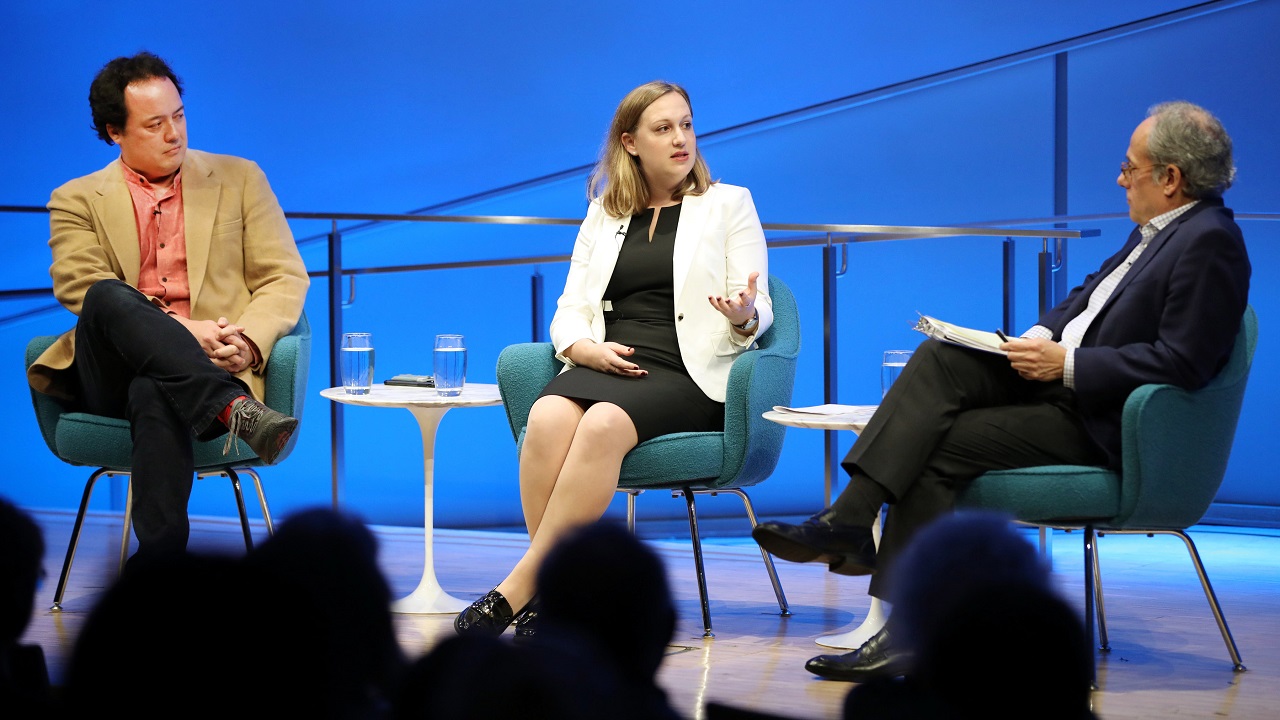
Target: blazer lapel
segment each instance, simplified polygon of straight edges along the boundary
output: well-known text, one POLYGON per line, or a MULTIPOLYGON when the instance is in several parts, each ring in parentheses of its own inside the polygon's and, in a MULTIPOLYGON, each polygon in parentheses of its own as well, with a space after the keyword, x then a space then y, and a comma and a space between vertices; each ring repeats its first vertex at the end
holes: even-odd
POLYGON ((1184 221, 1190 218, 1206 207, 1205 201, 1195 206, 1176 218, 1153 238, 1118 284, 1106 303, 1108 305, 1136 278, 1143 272, 1168 240, 1177 230, 1184 221))
POLYGON ((710 208, 707 199, 711 191, 699 196, 685 196, 682 201, 682 206, 674 244, 673 261, 674 305, 679 306, 685 283, 693 262, 697 245, 702 235, 702 230, 707 221, 710 208))
POLYGON ((187 267, 191 301, 193 310, 199 296, 205 276, 210 251, 211 239, 220 193, 220 183, 211 170, 190 151, 183 167, 183 198, 184 228, 187 257, 187 267))
POLYGON ((137 222, 134 214, 133 201, 117 160, 108 166, 102 183, 97 189, 98 197, 93 201, 94 213, 100 220, 105 242, 123 271, 125 283, 137 287, 140 273, 140 252, 137 222))

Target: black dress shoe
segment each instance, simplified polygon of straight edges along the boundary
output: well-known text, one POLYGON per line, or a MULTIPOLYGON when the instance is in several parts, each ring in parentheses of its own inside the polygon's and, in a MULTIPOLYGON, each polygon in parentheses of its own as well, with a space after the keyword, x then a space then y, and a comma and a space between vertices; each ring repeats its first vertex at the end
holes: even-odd
POLYGON ((826 562, 832 572, 847 575, 865 575, 874 572, 876 565, 875 546, 870 527, 854 525, 841 525, 834 522, 834 513, 828 508, 798 525, 779 522, 761 523, 753 529, 752 536, 763 549, 781 559, 793 562, 826 562))
POLYGON ((502 634, 514 619, 515 614, 505 597, 495 589, 459 613, 454 622, 456 632, 461 635, 470 634, 486 635, 496 637, 502 634))
POLYGON ((815 675, 828 679, 863 683, 876 678, 889 678, 904 675, 910 668, 912 658, 909 653, 893 650, 888 626, 880 630, 855 651, 841 655, 821 655, 808 660, 804 668, 815 675))
POLYGON ((536 595, 516 618, 514 635, 517 642, 531 641, 536 635, 539 610, 539 602, 536 595))

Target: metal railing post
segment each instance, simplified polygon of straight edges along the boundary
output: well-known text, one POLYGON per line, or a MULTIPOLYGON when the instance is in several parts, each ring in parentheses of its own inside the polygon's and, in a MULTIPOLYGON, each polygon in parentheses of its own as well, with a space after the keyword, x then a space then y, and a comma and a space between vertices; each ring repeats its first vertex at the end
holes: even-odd
POLYGON ((536 268, 530 279, 531 289, 531 342, 544 342, 547 329, 544 320, 544 299, 545 295, 543 275, 536 268))
MULTIPOLYGON (((839 274, 837 253, 841 252, 841 248, 831 243, 831 233, 827 234, 828 243, 823 248, 823 286, 824 380, 823 403, 837 403, 838 385, 838 306, 837 279, 839 274)), ((838 460, 837 430, 824 430, 824 507, 830 507, 838 460)))
MULTIPOLYGON (((338 387, 341 383, 340 369, 341 355, 340 342, 343 330, 342 317, 343 298, 342 283, 341 234, 338 229, 337 221, 333 219, 328 239, 328 269, 329 341, 328 345, 329 367, 329 387, 338 387)), ((331 503, 335 510, 339 508, 343 481, 345 474, 344 447, 344 420, 342 403, 330 402, 331 466, 331 503)))
POLYGON ((1016 333, 1016 245, 1012 237, 1006 237, 1002 245, 1003 267, 1003 281, 1002 330, 1007 334, 1016 333))

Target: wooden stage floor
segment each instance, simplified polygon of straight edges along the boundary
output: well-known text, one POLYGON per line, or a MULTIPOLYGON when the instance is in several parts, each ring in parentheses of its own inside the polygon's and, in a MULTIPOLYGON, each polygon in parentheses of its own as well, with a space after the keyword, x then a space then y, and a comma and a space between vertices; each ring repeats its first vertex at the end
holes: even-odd
MULTIPOLYGON (((1170 537, 1110 536, 1099 541, 1112 651, 1100 654, 1094 710, 1104 720, 1159 717, 1276 718, 1280 703, 1280 531, 1201 526, 1192 531, 1249 671, 1236 674, 1181 541, 1170 537)), ((820 680, 802 669, 807 658, 827 651, 813 640, 859 623, 868 609, 867 579, 835 576, 820 566, 777 563, 793 616, 781 618, 755 545, 746 537, 707 540, 704 545, 716 638, 703 640, 690 544, 687 535, 649 541, 665 560, 681 618, 659 676, 675 708, 687 718, 703 718, 708 700, 796 718, 838 718, 850 684, 820 680)), ((48 574, 24 641, 43 645, 54 684, 59 682, 77 632, 114 571, 119 549, 120 518, 109 514, 90 515, 61 613, 49 611, 73 517, 70 512, 36 511, 49 547, 45 563, 48 574)), ((436 573, 448 593, 469 600, 484 594, 505 574, 522 552, 526 538, 514 533, 436 530, 436 573)), ((422 530, 375 526, 381 545, 381 565, 398 597, 415 588, 422 571, 422 530)), ((396 615, 398 638, 411 658, 425 652, 452 632, 452 615, 396 615)), ((1068 597, 1082 608, 1081 535, 1057 532, 1053 541, 1054 577, 1068 597)), ((239 525, 229 519, 195 518, 192 547, 243 553, 239 525)), ((992 669, 990 691, 993 704, 1001 702, 999 668, 992 669)), ((286 603, 264 603, 263 612, 288 612, 286 603)), ((1035 657, 1009 657, 1009 663, 1036 662, 1035 657)))

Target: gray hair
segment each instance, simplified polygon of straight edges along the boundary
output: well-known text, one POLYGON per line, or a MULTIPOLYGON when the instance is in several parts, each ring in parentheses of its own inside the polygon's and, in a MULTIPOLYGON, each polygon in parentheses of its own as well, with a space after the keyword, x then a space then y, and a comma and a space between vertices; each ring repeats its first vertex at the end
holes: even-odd
MULTIPOLYGON (((1232 157, 1232 141, 1221 123, 1212 113, 1190 102, 1176 101, 1154 105, 1148 112, 1148 116, 1156 119, 1148 137, 1148 150, 1152 163, 1162 166, 1173 165, 1180 169, 1184 177, 1184 192, 1191 197, 1219 196, 1232 185, 1236 172, 1232 157)), ((1161 169, 1158 177, 1162 178, 1165 170, 1161 169)))

